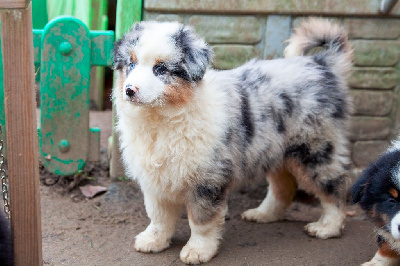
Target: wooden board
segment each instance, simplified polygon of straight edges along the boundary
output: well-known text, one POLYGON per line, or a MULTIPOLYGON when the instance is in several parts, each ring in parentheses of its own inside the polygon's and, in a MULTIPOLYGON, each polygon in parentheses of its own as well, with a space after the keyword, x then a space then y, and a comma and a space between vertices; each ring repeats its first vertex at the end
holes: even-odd
POLYGON ((0 9, 6 9, 23 8, 27 8, 30 2, 30 0, 0 0, 0 9))
POLYGON ((15 265, 42 265, 41 218, 39 188, 38 142, 36 124, 36 109, 34 79, 32 21, 31 5, 27 9, 7 10, 1 11, 1 48, 3 52, 5 109, 8 151, 9 186, 11 202, 11 221, 14 238, 14 251, 15 265))

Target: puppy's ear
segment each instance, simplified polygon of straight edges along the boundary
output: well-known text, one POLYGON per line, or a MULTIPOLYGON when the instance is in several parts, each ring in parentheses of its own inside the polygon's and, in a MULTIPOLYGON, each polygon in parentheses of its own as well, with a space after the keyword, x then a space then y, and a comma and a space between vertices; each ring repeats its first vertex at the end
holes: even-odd
POLYGON ((130 56, 130 50, 135 46, 139 39, 142 30, 143 30, 144 26, 144 22, 140 22, 138 23, 134 23, 128 32, 124 34, 124 36, 114 44, 114 48, 113 52, 114 58, 114 70, 121 70, 125 66, 123 65, 129 64, 130 56))
POLYGON ((188 26, 181 26, 177 33, 173 37, 177 47, 182 51, 183 55, 183 64, 187 71, 192 81, 199 81, 203 78, 204 74, 212 59, 212 51, 210 47, 201 39, 196 36, 192 28, 188 26))
POLYGON ((360 201, 369 187, 372 181, 373 177, 378 170, 374 164, 372 164, 365 170, 363 172, 359 178, 353 185, 351 188, 352 199, 352 203, 354 204, 360 201))
POLYGON ((114 62, 113 67, 114 70, 122 70, 123 67, 125 63, 126 63, 123 55, 121 51, 121 47, 122 49, 124 39, 121 39, 116 42, 115 41, 113 52, 113 58, 114 62))

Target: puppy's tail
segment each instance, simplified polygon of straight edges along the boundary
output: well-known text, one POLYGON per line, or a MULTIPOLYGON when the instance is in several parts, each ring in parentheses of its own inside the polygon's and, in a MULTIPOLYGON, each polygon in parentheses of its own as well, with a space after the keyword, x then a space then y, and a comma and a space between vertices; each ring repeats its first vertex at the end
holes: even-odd
POLYGON ((337 66, 337 69, 341 75, 348 76, 352 65, 353 49, 348 39, 347 32, 337 24, 325 19, 311 18, 301 23, 295 30, 291 38, 287 41, 289 44, 284 51, 285 57, 303 56, 311 54, 313 50, 317 50, 317 48, 323 48, 323 51, 315 53, 324 57, 329 62, 325 62, 329 65, 337 66))

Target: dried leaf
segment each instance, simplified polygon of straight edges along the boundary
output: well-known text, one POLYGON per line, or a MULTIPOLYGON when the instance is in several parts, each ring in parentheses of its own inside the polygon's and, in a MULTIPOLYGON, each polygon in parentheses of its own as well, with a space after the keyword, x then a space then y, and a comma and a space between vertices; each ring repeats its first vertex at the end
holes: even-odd
POLYGON ((87 198, 92 198, 99 194, 107 191, 107 187, 100 186, 86 185, 85 186, 81 186, 80 189, 83 195, 87 198))

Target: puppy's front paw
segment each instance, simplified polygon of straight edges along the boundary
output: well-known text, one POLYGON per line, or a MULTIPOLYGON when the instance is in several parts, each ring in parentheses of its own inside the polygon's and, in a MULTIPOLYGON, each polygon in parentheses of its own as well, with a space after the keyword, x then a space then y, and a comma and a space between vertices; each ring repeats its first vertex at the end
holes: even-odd
POLYGON ((314 222, 306 225, 304 228, 310 236, 314 236, 321 239, 326 239, 336 237, 340 237, 342 232, 343 226, 334 225, 330 224, 324 224, 320 222, 314 222))
POLYGON ((254 221, 260 223, 268 223, 277 221, 285 219, 284 218, 284 213, 280 214, 270 212, 264 213, 266 212, 262 212, 257 208, 253 208, 255 209, 250 209, 242 213, 241 217, 245 220, 250 221, 254 221))
MULTIPOLYGON (((375 262, 371 260, 371 261, 363 263, 363 264, 360 265, 362 266, 376 266, 381 264, 378 264, 375 262)), ((384 265, 383 263, 382 265, 384 265)))
POLYGON ((368 262, 363 263, 361 266, 394 266, 399 265, 400 261, 400 259, 397 257, 391 258, 393 257, 385 257, 381 255, 380 256, 379 250, 372 259, 368 262))
POLYGON ((170 243, 170 239, 160 236, 156 236, 155 234, 147 232, 148 231, 143 231, 143 232, 136 236, 135 244, 134 247, 136 251, 146 253, 155 252, 153 253, 159 252, 169 247, 170 243))
POLYGON ((203 244, 197 243, 197 245, 191 244, 190 241, 183 248, 180 253, 180 258, 184 263, 189 264, 198 264, 210 261, 216 254, 218 249, 218 244, 210 243, 205 243, 203 244))

